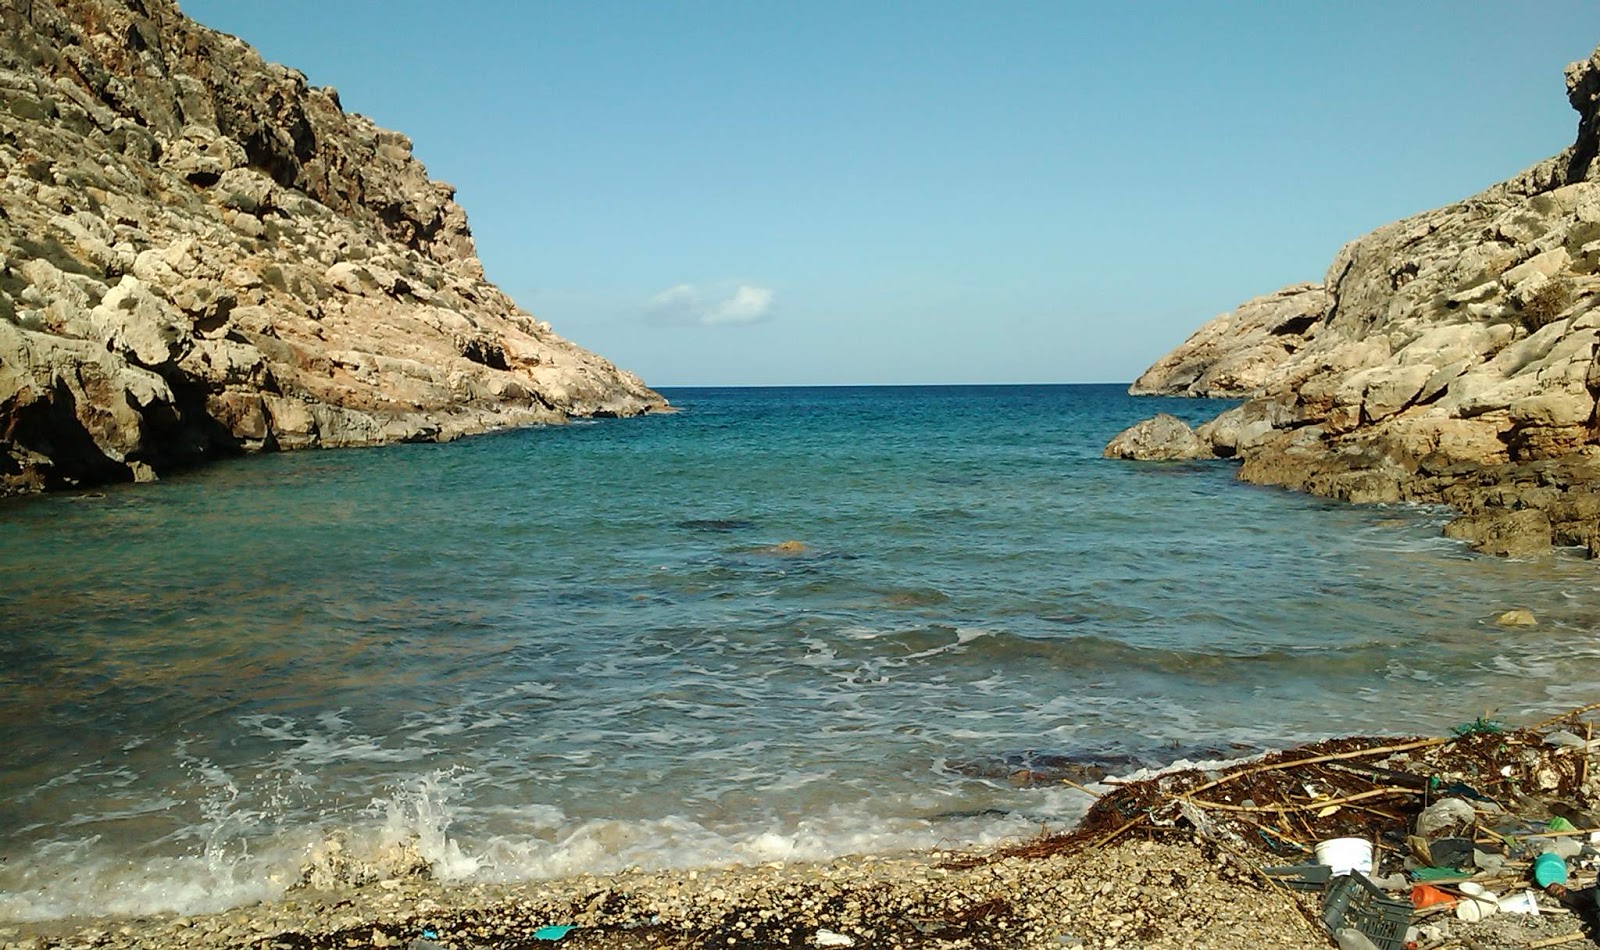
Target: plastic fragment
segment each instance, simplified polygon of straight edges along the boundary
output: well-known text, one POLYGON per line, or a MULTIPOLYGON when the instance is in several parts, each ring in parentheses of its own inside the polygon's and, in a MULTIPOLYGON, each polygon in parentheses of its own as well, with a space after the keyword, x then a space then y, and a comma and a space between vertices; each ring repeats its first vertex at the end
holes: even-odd
POLYGON ((1443 830, 1469 824, 1475 819, 1476 813, 1472 805, 1461 799, 1452 797, 1440 799, 1423 810, 1416 819, 1416 833, 1424 837, 1432 837, 1443 830))
POLYGON ((825 929, 819 929, 813 936, 812 943, 818 947, 851 947, 855 946, 855 940, 848 935, 825 929))
POLYGON ((1340 928, 1335 935, 1337 945, 1343 950, 1379 950, 1376 944, 1358 930, 1354 928, 1340 928))
POLYGON ((553 942, 558 941, 577 928, 571 925, 548 925, 539 928, 533 932, 534 939, 553 942))
POLYGON ((1414 887, 1411 892, 1411 898, 1413 906, 1420 909, 1436 905, 1452 906, 1457 902, 1455 898, 1431 885, 1421 884, 1414 887))

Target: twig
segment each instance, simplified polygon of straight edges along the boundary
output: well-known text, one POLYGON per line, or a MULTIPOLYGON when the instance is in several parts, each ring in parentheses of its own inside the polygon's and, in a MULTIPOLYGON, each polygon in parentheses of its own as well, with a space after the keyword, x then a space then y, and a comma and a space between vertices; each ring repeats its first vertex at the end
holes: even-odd
POLYGON ((1589 758, 1589 753, 1592 747, 1592 723, 1585 721, 1585 749, 1580 761, 1579 792, 1586 787, 1589 758))
POLYGON ((1213 781, 1188 791, 1183 797, 1191 797, 1199 793, 1249 775, 1267 771, 1283 770, 1309 764, 1358 758, 1367 756, 1388 754, 1446 744, 1453 739, 1437 737, 1392 745, 1317 756, 1289 761, 1260 765, 1224 775, 1213 781))
POLYGON ((1572 836, 1579 836, 1600 833, 1600 828, 1585 828, 1559 831, 1536 832, 1524 834, 1515 834, 1511 837, 1520 838, 1548 838, 1572 836))
POLYGON ((1092 791, 1086 787, 1069 779, 1062 777, 1059 782, 1091 796, 1092 798, 1099 799, 1101 795, 1092 791))
POLYGON ((1336 799, 1321 799, 1304 804, 1282 803, 1266 806, 1250 806, 1200 801, 1193 802, 1196 806, 1206 809, 1251 813, 1270 812, 1289 810, 1300 812, 1374 798, 1395 795, 1413 796, 1420 793, 1413 790, 1400 788, 1381 788, 1336 799))
MULTIPOLYGON (((1310 840, 1315 841, 1320 837, 1311 826, 1304 813, 1297 813, 1293 816, 1298 821, 1300 826, 1304 831, 1310 840)), ((1287 821, 1288 819, 1285 809, 1279 807, 1278 812, 1280 820, 1287 821)))
POLYGON ((1585 705, 1540 722, 1526 728, 1532 730, 1539 730, 1563 721, 1600 708, 1600 702, 1585 705))
POLYGON ((1401 815, 1368 806, 1352 805, 1352 810, 1365 812, 1371 814, 1387 819, 1391 821, 1404 823, 1408 820, 1401 815))
POLYGON ((1110 833, 1090 844, 1083 850, 1087 851, 1093 851, 1110 842, 1146 818, 1145 814, 1140 814, 1131 819, 1110 833))
POLYGON ((1310 846, 1304 842, 1283 831, 1277 826, 1268 826, 1241 816, 1239 820, 1287 844, 1291 844, 1304 850, 1311 850, 1310 846))
POLYGON ((1208 837, 1208 840, 1232 856, 1238 861, 1264 879, 1294 907, 1319 938, 1326 939, 1326 934, 1322 920, 1311 912, 1301 902, 1283 883, 1267 873, 1248 858, 1238 852, 1222 840, 1208 837))
POLYGON ((1584 932, 1581 931, 1537 941, 1528 945, 1531 950, 1558 945, 1575 941, 1587 937, 1584 932))

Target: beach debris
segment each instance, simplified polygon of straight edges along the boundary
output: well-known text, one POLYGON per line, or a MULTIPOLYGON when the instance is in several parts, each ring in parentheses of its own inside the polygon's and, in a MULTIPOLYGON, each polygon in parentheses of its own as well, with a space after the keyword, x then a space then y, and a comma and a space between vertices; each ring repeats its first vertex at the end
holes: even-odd
POLYGON ((1456 736, 1462 736, 1478 734, 1497 734, 1504 731, 1505 727, 1503 723, 1490 719, 1485 716, 1481 716, 1471 721, 1454 727, 1453 731, 1456 736))
POLYGON ((1500 613, 1496 618, 1496 623, 1501 626, 1512 627, 1531 627, 1537 625, 1537 620, 1532 611, 1525 608, 1514 608, 1500 613))
POLYGON ((1584 939, 1589 935, 1584 932, 1579 931, 1534 942, 1528 945, 1531 950, 1540 950, 1544 948, 1570 943, 1584 939))
POLYGON ((1547 888, 1553 884, 1565 885, 1568 879, 1568 870, 1564 859, 1558 854, 1552 851, 1547 851, 1535 858, 1532 868, 1532 876, 1535 883, 1542 888, 1547 888))
POLYGON ((818 929, 812 937, 812 945, 819 947, 854 947, 855 939, 849 935, 825 929, 818 929))
MULTIPOLYGON (((1125 838, 1202 840, 1265 881, 1342 945, 1358 945, 1349 930, 1381 949, 1400 947, 1411 914, 1455 938, 1466 928, 1489 927, 1499 935, 1522 932, 1519 943, 1551 933, 1549 925, 1533 923, 1540 902, 1554 900, 1588 918, 1595 913, 1595 888, 1569 892, 1559 883, 1541 893, 1521 887, 1526 881, 1544 886, 1532 870, 1536 860, 1600 864, 1600 773, 1589 761, 1600 749, 1592 734, 1598 702, 1532 725, 1514 729, 1484 714, 1440 737, 1345 737, 1205 769, 1183 764, 1131 781, 1110 779, 1073 832, 1038 838, 967 860, 974 863, 1097 851, 1125 838), (1351 887, 1363 902, 1394 894, 1386 931, 1375 935, 1346 919, 1319 918, 1298 895, 1321 890, 1324 901, 1351 887), (1352 851, 1341 862, 1330 859, 1327 846, 1341 838, 1352 851), (1368 868, 1350 859, 1358 845, 1371 853, 1368 868)), ((1382 912, 1363 905, 1369 918, 1382 912)))
POLYGON ((1350 948, 1369 946, 1377 950, 1400 950, 1411 921, 1412 906, 1410 901, 1389 899, 1382 890, 1364 874, 1358 871, 1334 877, 1329 886, 1323 901, 1323 921, 1340 946, 1350 948))
POLYGON ((1411 890, 1411 899, 1413 907, 1419 910, 1434 906, 1453 907, 1457 902, 1457 898, 1430 884, 1417 884, 1411 890))
POLYGON ((534 939, 542 941, 553 942, 561 940, 578 927, 571 925, 546 925, 535 930, 532 935, 534 939))
POLYGON ((1336 943, 1340 950, 1383 950, 1379 946, 1355 928, 1342 928, 1334 933, 1336 943))
POLYGON ((1457 885, 1461 894, 1461 900, 1455 905, 1455 914, 1458 919, 1475 922, 1492 915, 1500 910, 1499 895, 1474 882, 1466 881, 1457 885))
POLYGON ((1333 876, 1346 875, 1356 872, 1367 875, 1373 871, 1373 844, 1364 838, 1354 837, 1342 837, 1322 841, 1317 844, 1314 852, 1318 863, 1328 866, 1333 876))
MULTIPOLYGON (((1477 812, 1472 805, 1459 798, 1443 798, 1421 810, 1415 823, 1416 834, 1424 838, 1431 838, 1443 831, 1452 831, 1468 826, 1476 820, 1477 812)), ((1435 861, 1441 865, 1447 862, 1435 861)))

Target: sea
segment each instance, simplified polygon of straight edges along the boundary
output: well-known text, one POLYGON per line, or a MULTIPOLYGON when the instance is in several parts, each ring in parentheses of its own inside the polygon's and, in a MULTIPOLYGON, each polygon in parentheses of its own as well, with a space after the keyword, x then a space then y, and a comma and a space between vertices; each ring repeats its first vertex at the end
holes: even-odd
POLYGON ((1600 572, 1574 555, 1527 562, 1480 556, 1439 534, 1446 510, 1402 505, 1355 506, 1238 482, 1231 462, 1133 463, 1100 457, 1113 433, 1160 410, 1198 424, 1229 403, 1127 396, 1121 385, 668 389, 677 413, 500 432, 453 443, 251 456, 143 484, 0 502, 0 921, 218 910, 283 895, 330 847, 354 861, 409 847, 442 881, 503 882, 620 871, 815 860, 862 852, 978 847, 1069 827, 1091 800, 1078 786, 1178 761, 1217 762, 1336 734, 1439 734, 1481 717, 1521 723, 1596 699, 1600 572), (1514 607, 1533 611, 1536 627, 1501 627, 1495 617, 1514 607))

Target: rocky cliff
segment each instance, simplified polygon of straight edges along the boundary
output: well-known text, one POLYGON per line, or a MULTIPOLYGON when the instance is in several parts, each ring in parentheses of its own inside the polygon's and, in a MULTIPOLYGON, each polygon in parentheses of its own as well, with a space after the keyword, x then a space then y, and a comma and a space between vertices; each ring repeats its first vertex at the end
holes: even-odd
MULTIPOLYGON (((1241 478, 1356 501, 1443 501, 1464 513, 1447 531, 1497 554, 1532 554, 1558 545, 1578 545, 1600 555, 1600 362, 1600 54, 1566 68, 1567 97, 1580 116, 1575 144, 1551 159, 1461 202, 1390 224, 1352 242, 1339 251, 1322 284, 1296 284, 1218 317, 1142 375, 1132 392, 1245 397, 1246 401, 1198 430, 1204 453, 1241 459, 1241 478)), ((1108 456, 1147 456, 1151 426, 1108 445, 1108 456)))
POLYGON ((635 377, 553 334, 484 278, 466 221, 449 185, 428 179, 407 138, 342 109, 336 90, 309 86, 301 72, 264 61, 248 44, 185 19, 173 0, 0 0, 0 493, 152 477, 164 469, 241 451, 436 439, 581 415, 633 415, 665 404, 635 377))

